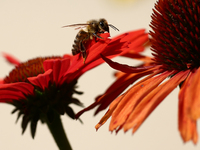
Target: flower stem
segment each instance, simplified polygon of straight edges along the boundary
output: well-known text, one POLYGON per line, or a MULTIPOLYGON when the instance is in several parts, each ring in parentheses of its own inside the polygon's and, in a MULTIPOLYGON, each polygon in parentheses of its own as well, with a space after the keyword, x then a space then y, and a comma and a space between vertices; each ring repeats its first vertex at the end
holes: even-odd
POLYGON ((46 122, 51 133, 56 143, 60 150, 72 150, 71 146, 67 138, 67 136, 64 130, 61 120, 60 115, 56 113, 54 113, 54 120, 51 122, 48 121, 48 119, 45 119, 45 123, 46 122))

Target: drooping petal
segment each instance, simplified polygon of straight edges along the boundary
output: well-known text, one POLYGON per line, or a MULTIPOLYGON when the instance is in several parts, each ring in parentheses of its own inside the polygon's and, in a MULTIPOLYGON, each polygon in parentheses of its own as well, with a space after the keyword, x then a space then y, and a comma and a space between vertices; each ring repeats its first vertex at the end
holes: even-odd
POLYGON ((150 66, 135 67, 132 67, 124 64, 120 64, 109 59, 102 55, 101 56, 110 66, 111 67, 114 69, 127 73, 135 73, 144 71, 151 68, 155 67, 154 65, 150 66))
POLYGON ((140 78, 145 76, 153 72, 151 71, 153 70, 148 70, 140 73, 134 74, 125 74, 116 80, 108 89, 101 97, 99 97, 97 101, 98 101, 100 102, 100 106, 98 108, 95 112, 95 115, 109 106, 110 103, 119 95, 131 84, 132 84, 140 78))
POLYGON ((200 95, 199 91, 200 87, 200 68, 196 69, 195 71, 191 73, 191 77, 190 77, 191 79, 188 84, 189 84, 187 88, 187 89, 186 93, 184 93, 189 95, 188 98, 190 98, 191 106, 189 109, 189 113, 191 117, 193 120, 197 120, 200 116, 200 95))
POLYGON ((113 112, 111 121, 109 129, 111 131, 115 130, 118 127, 125 123, 132 111, 134 111, 134 110, 141 101, 153 90, 165 79, 170 75, 173 73, 169 72, 166 72, 159 75, 151 78, 134 86, 127 91, 121 101, 118 105, 114 112, 113 112))
MULTIPOLYGON (((198 135, 197 131, 196 120, 192 119, 191 112, 192 101, 196 99, 191 99, 192 93, 190 93, 194 91, 192 91, 191 90, 191 84, 197 84, 190 81, 194 80, 193 79, 194 75, 195 74, 191 72, 187 79, 186 79, 181 87, 179 94, 179 104, 178 127, 182 138, 184 142, 186 142, 190 140, 194 140, 192 141, 196 144, 197 143, 198 135)), ((195 89, 193 89, 194 90, 195 92, 195 89)))
POLYGON ((176 74, 170 79, 166 81, 150 92, 137 106, 132 112, 124 125, 124 131, 126 131, 130 129, 131 128, 133 128, 133 133, 137 130, 144 121, 149 115, 162 101, 166 96, 178 86, 181 82, 185 80, 189 72, 189 70, 185 71, 183 71, 176 74))
POLYGON ((39 87, 43 90, 46 88, 48 88, 50 81, 52 82, 53 81, 53 77, 52 73, 53 75, 52 71, 53 73, 52 69, 47 70, 44 74, 40 74, 36 77, 30 77, 28 78, 29 82, 39 87))
MULTIPOLYGON (((127 92, 123 94, 116 98, 110 105, 109 109, 105 115, 104 115, 100 121, 95 127, 98 131, 98 127, 99 129, 107 120, 112 114, 114 110, 115 110, 117 106, 123 98, 127 92)), ((149 76, 142 80, 144 81, 152 77, 158 73, 160 72, 157 72, 149 76)))
MULTIPOLYGON (((96 114, 101 110, 105 109, 113 100, 114 98, 115 97, 120 94, 119 92, 125 89, 126 84, 131 84, 129 83, 133 82, 139 78, 151 72, 152 71, 154 70, 152 69, 150 69, 145 72, 141 72, 141 74, 136 75, 131 79, 129 80, 131 81, 127 81, 123 83, 125 85, 123 86, 119 85, 119 89, 113 89, 115 90, 108 89, 107 93, 100 98, 98 99, 93 103, 89 106, 85 108, 76 114, 76 118, 79 118, 83 113, 92 109, 97 106, 102 104, 102 108, 101 106, 95 113, 96 114)), ((155 75, 161 72, 162 72, 162 70, 158 70, 160 71, 157 71, 151 75, 147 77, 144 79, 143 80, 150 78, 155 75)), ((154 68, 156 70, 157 68, 158 67, 154 68)), ((116 84, 118 84, 117 82, 116 84)))
MULTIPOLYGON (((106 108, 114 99, 115 98, 121 93, 129 86, 127 85, 133 84, 133 82, 144 76, 148 74, 153 73, 153 68, 148 70, 147 70, 143 72, 130 74, 125 73, 121 72, 117 72, 119 73, 115 74, 116 75, 118 76, 116 81, 109 87, 103 95, 97 97, 96 99, 97 105, 99 101, 100 106, 98 108, 95 112, 95 115, 100 111, 106 108)), ((133 57, 143 61, 145 61, 145 63, 141 66, 150 66, 152 62, 151 58, 146 56, 143 56, 139 54, 134 53, 134 54, 130 56, 133 57)))
POLYGON ((106 113, 101 119, 97 125, 95 127, 97 131, 110 117, 117 106, 123 97, 125 95, 122 95, 118 97, 115 99, 116 100, 112 102, 110 106, 108 111, 106 113))

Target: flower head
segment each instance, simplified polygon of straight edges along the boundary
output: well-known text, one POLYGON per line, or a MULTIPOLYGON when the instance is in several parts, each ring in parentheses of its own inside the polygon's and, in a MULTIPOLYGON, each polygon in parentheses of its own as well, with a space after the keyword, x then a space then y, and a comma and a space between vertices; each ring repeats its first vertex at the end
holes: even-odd
POLYGON ((152 19, 151 26, 154 31, 149 33, 152 37, 152 51, 154 51, 154 59, 156 63, 161 65, 166 70, 181 70, 179 71, 190 69, 198 68, 200 64, 199 61, 200 57, 199 42, 199 33, 200 35, 199 26, 200 25, 199 18, 199 6, 200 2, 197 0, 192 1, 188 0, 181 1, 179 0, 173 1, 168 0, 166 1, 159 1, 155 6, 154 14, 152 15, 152 19))
POLYGON ((110 116, 111 120, 109 130, 117 132, 122 129, 126 132, 131 128, 133 133, 139 128, 144 121, 151 113, 164 99, 171 92, 178 86, 180 87, 179 98, 179 111, 178 116, 179 118, 178 123, 180 133, 184 142, 191 140, 195 143, 197 143, 198 137, 196 125, 197 124, 197 120, 200 116, 200 98, 199 94, 200 78, 199 79, 200 73, 199 63, 200 57, 200 45, 199 30, 200 24, 199 20, 200 10, 200 0, 158 0, 153 11, 151 25, 152 31, 150 31, 151 38, 150 40, 152 45, 151 48, 153 55, 152 60, 145 56, 135 56, 128 53, 125 55, 135 58, 141 58, 145 61, 143 64, 137 67, 132 67, 114 62, 107 58, 102 56, 105 61, 113 68, 123 72, 124 73, 117 73, 117 79, 104 94, 97 99, 96 102, 81 112, 76 115, 78 116, 91 107, 99 106, 96 113, 104 109, 110 104, 109 108, 107 112, 96 126, 96 130, 105 123, 110 116), (120 95, 130 84, 134 85, 124 93, 120 95), (142 77, 145 77, 139 81, 136 81, 142 77))
POLYGON ((4 77, 3 84, 0 84, 0 102, 8 103, 15 106, 13 113, 18 112, 18 118, 22 116, 22 125, 23 133, 26 129, 29 122, 30 124, 32 136, 33 138, 35 135, 37 123, 40 119, 43 123, 47 117, 49 123, 54 120, 54 116, 58 114, 61 115, 66 114, 73 119, 75 118, 75 113, 69 104, 75 104, 82 107, 82 103, 78 99, 74 98, 74 94, 82 94, 82 92, 76 91, 76 85, 79 77, 89 70, 99 65, 105 61, 100 57, 100 53, 110 58, 111 58, 120 54, 121 53, 126 53, 130 48, 135 47, 141 50, 142 46, 139 43, 145 42, 148 38, 146 33, 142 30, 126 33, 112 39, 108 38, 110 34, 106 33, 100 35, 104 38, 88 47, 87 53, 87 58, 84 64, 82 60, 81 53, 74 56, 68 55, 61 56, 57 57, 49 57, 32 59, 26 62, 21 63, 9 55, 4 53, 4 55, 10 63, 14 63, 15 67, 5 79, 4 77), (136 38, 131 38, 133 34, 136 38), (127 40, 128 37, 131 40, 127 40), (137 41, 138 38, 141 41, 137 41))

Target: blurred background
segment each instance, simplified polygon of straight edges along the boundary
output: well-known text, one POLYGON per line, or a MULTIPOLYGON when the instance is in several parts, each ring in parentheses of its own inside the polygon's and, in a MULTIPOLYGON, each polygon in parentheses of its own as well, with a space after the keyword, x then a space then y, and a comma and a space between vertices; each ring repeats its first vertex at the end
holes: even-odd
MULTIPOLYGON (((58 1, 48 0, 8 0, 0 0, 0 52, 4 52, 12 54, 17 58, 22 61, 40 56, 62 55, 65 53, 71 53, 71 48, 75 37, 78 31, 71 28, 61 28, 62 26, 77 23, 84 23, 89 20, 93 19, 106 18, 109 23, 121 30, 118 32, 111 29, 111 36, 115 36, 123 32, 145 28, 147 32, 150 30, 149 25, 151 18, 152 9, 156 0, 78 0, 62 0, 58 1)), ((112 149, 119 150, 145 150, 149 149, 154 150, 175 150, 179 149, 184 150, 192 150, 200 148, 200 142, 195 146, 190 142, 184 144, 178 132, 178 88, 169 95, 149 117, 133 136, 130 131, 125 134, 122 131, 117 134, 108 132, 109 121, 96 132, 94 128, 105 112, 100 113, 95 117, 93 116, 94 110, 86 113, 80 116, 84 123, 83 125, 78 121, 72 120, 67 116, 62 116, 64 127, 70 142, 74 150, 108 150, 112 149)), ((51 150, 56 150, 57 147, 46 125, 39 123, 37 129, 36 135, 34 140, 31 138, 29 126, 24 135, 21 135, 21 118, 16 125, 16 114, 11 115, 13 107, 6 104, 0 104, 0 150, 11 150, 15 149, 26 150, 46 149, 51 150)), ((110 68, 107 64, 104 64, 88 72, 81 77, 78 83, 78 90, 85 93, 81 96, 77 97, 87 106, 93 102, 96 96, 103 93, 110 84, 114 81, 113 74, 114 70, 110 68)), ((12 70, 13 66, 9 65, 1 55, 0 58, 0 78, 5 77, 12 70)), ((118 57, 113 60, 133 66, 135 62, 131 60, 118 57)), ((74 106, 74 110, 77 112, 81 109, 74 106)), ((150 55, 150 51, 146 51, 145 54, 150 55)))

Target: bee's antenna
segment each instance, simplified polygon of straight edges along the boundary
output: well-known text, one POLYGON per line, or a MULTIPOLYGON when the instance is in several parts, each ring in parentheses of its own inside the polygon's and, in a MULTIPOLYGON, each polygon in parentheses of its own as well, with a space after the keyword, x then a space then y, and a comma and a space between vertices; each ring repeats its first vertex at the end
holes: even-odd
POLYGON ((119 31, 120 30, 111 24, 108 24, 108 26, 109 26, 115 30, 119 31))

